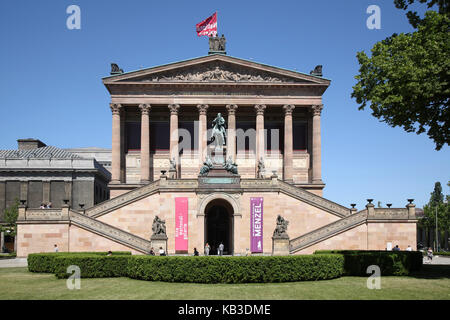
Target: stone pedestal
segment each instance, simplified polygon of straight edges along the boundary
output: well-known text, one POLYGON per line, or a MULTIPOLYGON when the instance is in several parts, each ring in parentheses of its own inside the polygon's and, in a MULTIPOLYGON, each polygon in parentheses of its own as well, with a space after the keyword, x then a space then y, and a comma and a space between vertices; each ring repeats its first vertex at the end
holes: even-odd
POLYGON ((289 249, 289 237, 287 236, 274 236, 276 237, 272 237, 273 242, 272 251, 272 255, 279 255, 277 256, 284 255, 288 255, 290 254, 289 249))
POLYGON ((213 145, 210 145, 208 154, 210 157, 214 165, 222 165, 225 163, 226 159, 225 159, 227 152, 227 147, 225 146, 217 148, 212 144, 213 145))
POLYGON ((168 255, 167 248, 167 241, 168 239, 166 235, 153 235, 151 238, 151 245, 153 248, 155 252, 155 254, 159 255, 160 246, 161 247, 162 247, 166 253, 166 255, 168 255))

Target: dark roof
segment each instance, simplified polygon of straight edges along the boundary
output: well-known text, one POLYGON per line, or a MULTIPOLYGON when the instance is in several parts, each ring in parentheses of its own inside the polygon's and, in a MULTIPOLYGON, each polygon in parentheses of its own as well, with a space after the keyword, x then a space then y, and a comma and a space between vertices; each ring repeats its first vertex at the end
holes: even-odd
POLYGON ((39 148, 27 150, 0 150, 0 158, 23 159, 28 159, 26 158, 35 159, 48 159, 52 158, 59 159, 83 159, 83 157, 56 147, 52 146, 47 146, 39 148))

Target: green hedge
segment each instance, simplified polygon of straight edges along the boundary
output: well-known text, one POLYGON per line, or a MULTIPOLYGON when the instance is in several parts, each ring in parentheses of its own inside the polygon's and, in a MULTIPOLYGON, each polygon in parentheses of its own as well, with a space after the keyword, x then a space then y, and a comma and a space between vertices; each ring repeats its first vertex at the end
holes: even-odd
POLYGON ((11 259, 16 258, 16 253, 14 252, 12 253, 0 253, 0 260, 3 259, 11 259))
POLYGON ((387 276, 392 275, 408 275, 412 272, 417 271, 422 267, 423 259, 422 253, 419 251, 375 251, 349 250, 320 250, 315 252, 315 254, 339 254, 343 255, 345 260, 344 265, 344 274, 351 276, 367 276, 367 267, 371 265, 376 265, 380 267, 381 275, 387 276))
POLYGON ((343 273, 344 258, 339 255, 323 255, 319 256, 307 255, 298 256, 234 257, 171 257, 149 256, 132 256, 129 261, 128 268, 128 274, 129 278, 153 281, 209 283, 258 283, 281 282, 330 279, 340 277, 343 273))
POLYGON ((242 283, 281 282, 328 279, 340 277, 344 270, 344 258, 340 255, 314 255, 251 257, 186 257, 134 256, 124 255, 108 256, 90 253, 59 254, 50 253, 46 254, 29 254, 28 269, 33 272, 46 272, 55 273, 58 278, 66 278, 70 276, 67 272, 67 268, 72 265, 80 266, 81 278, 119 277, 126 276, 135 279, 154 281, 207 283, 242 283))
POLYGON ((116 277, 122 277, 127 276, 127 267, 130 256, 126 255, 112 255, 112 256, 88 254, 75 255, 59 256, 54 259, 54 272, 57 278, 67 278, 71 275, 67 271, 68 267, 73 265, 80 268, 81 278, 93 278, 116 277))
MULTIPOLYGON (((450 256, 450 252, 433 252, 433 255, 436 256, 450 256)), ((425 254, 426 256, 426 251, 425 254)))
POLYGON ((414 271, 419 270, 422 265, 422 252, 390 251, 365 251, 331 250, 329 251, 316 251, 314 255, 270 256, 228 257, 204 256, 199 257, 187 256, 172 256, 168 257, 154 256, 131 256, 129 252, 116 252, 109 256, 102 252, 90 253, 52 253, 32 254, 28 255, 28 267, 31 272, 44 272, 55 273, 58 278, 68 278, 67 268, 72 264, 80 267, 82 278, 118 277, 127 276, 131 278, 152 281, 206 283, 266 283, 330 279, 339 277, 343 275, 358 276, 369 276, 366 272, 368 265, 379 265, 382 275, 407 275, 414 271))
MULTIPOLYGON (((29 254, 27 259, 28 263, 28 269, 30 272, 45 273, 54 273, 55 261, 56 257, 68 256, 83 255, 87 255, 106 256, 108 252, 61 252, 57 253, 41 253, 29 254)), ((116 251, 111 253, 114 256, 120 255, 131 256, 131 252, 123 251, 116 251)))

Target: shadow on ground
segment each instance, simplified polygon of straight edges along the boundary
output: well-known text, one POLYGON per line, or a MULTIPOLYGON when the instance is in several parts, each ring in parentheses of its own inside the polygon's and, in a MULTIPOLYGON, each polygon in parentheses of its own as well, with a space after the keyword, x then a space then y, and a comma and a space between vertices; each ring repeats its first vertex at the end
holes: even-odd
POLYGON ((450 265, 426 265, 424 264, 419 272, 415 272, 410 275, 412 277, 420 279, 450 279, 450 265))

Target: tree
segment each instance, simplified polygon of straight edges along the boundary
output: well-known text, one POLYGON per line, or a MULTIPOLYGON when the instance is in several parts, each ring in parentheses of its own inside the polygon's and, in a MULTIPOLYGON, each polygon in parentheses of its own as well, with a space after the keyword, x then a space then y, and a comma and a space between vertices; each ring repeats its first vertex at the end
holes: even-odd
POLYGON ((0 230, 3 232, 8 232, 6 233, 10 236, 15 237, 17 232, 16 222, 18 217, 18 214, 19 200, 16 198, 13 204, 4 210, 4 218, 5 224, 4 226, 0 226, 0 230))
MULTIPOLYGON (((436 229, 436 214, 437 212, 438 228, 438 232, 440 236, 440 239, 444 239, 444 234, 450 231, 450 206, 443 201, 444 197, 442 191, 441 182, 436 182, 433 192, 431 194, 430 201, 423 207, 424 213, 424 218, 420 220, 420 226, 429 229, 436 229)), ((450 197, 447 195, 447 199, 450 197)))
POLYGON ((442 192, 442 187, 440 182, 436 182, 435 185, 433 192, 431 193, 430 204, 434 205, 435 206, 441 203, 443 203, 444 196, 442 192))
MULTIPOLYGON (((418 2, 423 3, 427 3, 427 8, 431 8, 436 5, 438 6, 438 12, 441 14, 449 14, 450 8, 450 0, 418 0, 418 2)), ((408 11, 406 15, 411 25, 415 28, 417 28, 419 24, 424 21, 420 17, 416 11, 408 11)), ((417 0, 394 0, 394 5, 399 9, 407 10, 408 6, 413 4, 417 0)))
MULTIPOLYGON (((416 12, 409 11, 407 15, 411 24, 417 28, 416 32, 395 34, 375 44, 371 51, 372 55, 370 59, 363 50, 357 53, 357 58, 360 65, 359 74, 355 77, 358 82, 353 88, 352 96, 359 105, 359 111, 370 105, 373 116, 393 127, 401 126, 406 132, 426 133, 435 143, 437 151, 441 149, 445 144, 450 144, 450 110, 449 106, 450 86, 450 16, 448 10, 448 1, 432 0, 418 0, 422 3, 427 2, 429 7, 438 4, 439 12, 430 10, 426 12, 424 18, 420 18, 416 12)), ((406 9, 415 0, 393 0, 397 8, 406 9)))

